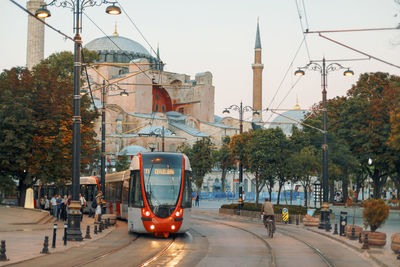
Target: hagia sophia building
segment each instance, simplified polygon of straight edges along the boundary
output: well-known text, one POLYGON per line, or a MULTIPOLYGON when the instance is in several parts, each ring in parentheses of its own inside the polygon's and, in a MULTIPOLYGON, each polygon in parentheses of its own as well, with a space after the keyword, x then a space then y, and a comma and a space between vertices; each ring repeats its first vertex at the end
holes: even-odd
MULTIPOLYGON (((212 73, 207 71, 197 73, 195 77, 182 73, 169 72, 164 70, 158 49, 154 56, 138 42, 120 35, 115 25, 115 32, 110 36, 99 37, 87 43, 84 47, 97 52, 99 59, 94 65, 88 68, 89 81, 96 107, 101 110, 103 102, 105 107, 106 157, 113 163, 123 154, 133 156, 142 151, 166 151, 175 152, 180 145, 186 143, 191 145, 201 138, 208 137, 216 147, 221 145, 223 137, 239 134, 239 120, 232 117, 220 117, 215 115, 215 90, 212 73)), ((44 25, 33 18, 28 17, 27 66, 30 69, 44 58, 44 25)), ((257 21, 256 39, 254 51, 253 76, 253 109, 262 114, 262 75, 263 65, 261 61, 262 55, 259 25, 257 21)), ((243 121, 243 132, 262 124, 262 115, 253 115, 252 121, 243 121)), ((218 173, 213 179, 205 179, 204 190, 212 191, 218 188, 218 173)), ((33 13, 38 8, 45 3, 41 0, 29 0, 26 8, 33 13)), ((304 117, 304 112, 300 111, 297 104, 296 109, 288 111, 297 119, 304 117)), ((95 123, 95 130, 100 142, 101 136, 101 116, 95 123)), ((282 124, 286 134, 290 134, 291 126, 296 122, 286 122, 282 124)), ((253 191, 249 178, 245 178, 245 192, 253 191)), ((280 121, 286 118, 278 116, 270 127, 281 126, 280 121)), ((228 174, 227 180, 229 186, 232 190, 235 186, 228 174)), ((82 86, 82 93, 88 92, 88 82, 82 86)))

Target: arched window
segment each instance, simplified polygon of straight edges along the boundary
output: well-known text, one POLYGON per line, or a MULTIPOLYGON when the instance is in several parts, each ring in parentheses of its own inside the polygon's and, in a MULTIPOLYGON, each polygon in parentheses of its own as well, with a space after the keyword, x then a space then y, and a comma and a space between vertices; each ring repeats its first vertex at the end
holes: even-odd
POLYGON ((159 108, 157 103, 155 106, 155 111, 158 112, 158 108, 159 108))
POLYGON ((162 112, 165 112, 165 108, 166 110, 164 103, 162 106, 162 112))

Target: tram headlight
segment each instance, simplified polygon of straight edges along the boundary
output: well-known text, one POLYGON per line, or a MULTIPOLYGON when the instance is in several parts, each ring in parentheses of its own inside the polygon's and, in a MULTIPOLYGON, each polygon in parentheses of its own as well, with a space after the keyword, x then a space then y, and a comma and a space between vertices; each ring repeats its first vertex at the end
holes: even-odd
POLYGON ((174 226, 176 225, 172 225, 171 228, 173 230, 175 230, 176 227, 174 226))
POLYGON ((152 224, 150 227, 151 230, 154 230, 155 228, 154 224, 153 226, 152 224))
POLYGON ((178 217, 180 216, 180 212, 178 210, 176 213, 177 218, 178 217))
POLYGON ((150 212, 148 211, 146 211, 145 214, 145 216, 150 216, 150 212))

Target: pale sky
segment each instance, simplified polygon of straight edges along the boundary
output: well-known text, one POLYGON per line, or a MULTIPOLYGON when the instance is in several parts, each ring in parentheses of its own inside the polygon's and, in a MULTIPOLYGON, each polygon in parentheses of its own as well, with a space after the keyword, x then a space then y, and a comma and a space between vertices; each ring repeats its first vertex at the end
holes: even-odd
MULTIPOLYGON (((262 51, 263 70, 263 108, 277 108, 287 93, 288 95, 279 108, 293 108, 297 97, 302 108, 308 108, 321 100, 321 77, 319 73, 311 70, 291 89, 297 78, 293 74, 297 67, 304 66, 310 61, 304 43, 285 79, 284 76, 303 38, 299 17, 295 0, 250 0, 246 1, 238 0, 148 0, 144 1, 128 0, 118 0, 155 50, 159 42, 161 59, 167 64, 164 70, 191 75, 193 80, 195 73, 209 71, 213 74, 213 81, 215 88, 215 114, 221 115, 224 108, 232 104, 252 105, 252 68, 257 20, 259 16, 262 51), (272 104, 269 105, 282 80, 284 80, 272 104)), ((326 30, 369 28, 395 28, 400 22, 400 6, 393 0, 297 0, 301 15, 303 27, 311 31, 326 30)), ((24 66, 26 62, 26 48, 27 14, 7 0, 1 0, 0 7, 6 11, 0 18, 0 35, 2 36, 0 44, 0 70, 8 69, 14 66, 24 66)), ((400 30, 390 30, 325 34, 329 37, 396 65, 400 65, 400 30)), ((349 67, 356 73, 352 78, 344 77, 342 69, 328 74, 328 98, 344 95, 361 73, 381 71, 400 76, 400 69, 372 60, 340 62, 343 66, 349 67)), ((105 32, 111 36, 117 21, 119 35, 138 41, 150 52, 151 50, 125 15, 111 16, 104 12, 107 5, 97 7, 88 7, 85 12, 105 32)), ((366 58, 364 56, 325 40, 315 34, 308 34, 306 39, 311 60, 321 60, 323 56, 333 60, 366 58)), ((68 9, 49 6, 52 16, 45 21, 72 37, 72 12, 68 9)), ((46 27, 45 38, 45 57, 55 52, 73 49, 73 43, 46 27)), ((83 15, 83 26, 82 39, 84 44, 98 37, 104 36, 88 18, 83 15)), ((263 120, 267 121, 271 113, 263 112, 263 120)), ((24 7, 27 1, 17 0, 24 7)), ((251 118, 251 113, 247 113, 245 119, 251 118)), ((234 118, 238 114, 230 113, 234 118)))

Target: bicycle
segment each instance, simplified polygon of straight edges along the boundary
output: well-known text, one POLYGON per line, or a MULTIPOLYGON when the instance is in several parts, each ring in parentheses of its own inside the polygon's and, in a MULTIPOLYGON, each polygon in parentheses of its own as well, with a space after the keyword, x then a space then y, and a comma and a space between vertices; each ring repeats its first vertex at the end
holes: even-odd
POLYGON ((266 229, 267 227, 268 236, 269 238, 273 238, 274 231, 275 231, 274 227, 274 223, 270 216, 264 216, 263 219, 264 225, 266 229))

